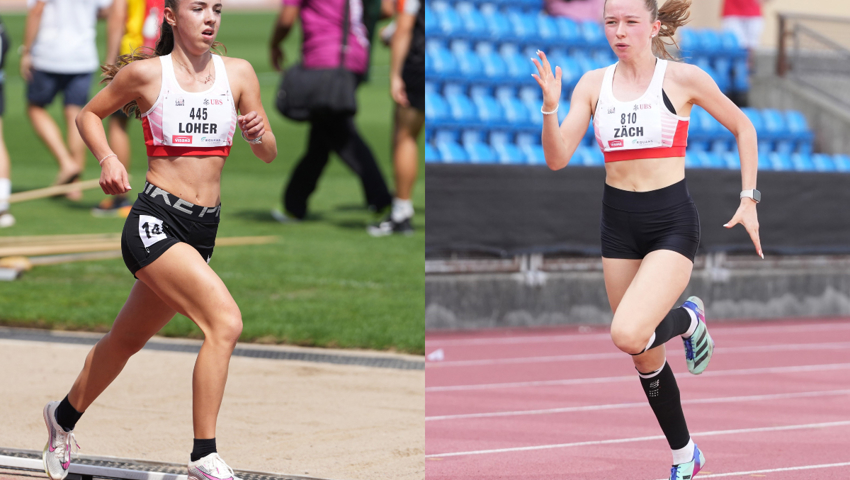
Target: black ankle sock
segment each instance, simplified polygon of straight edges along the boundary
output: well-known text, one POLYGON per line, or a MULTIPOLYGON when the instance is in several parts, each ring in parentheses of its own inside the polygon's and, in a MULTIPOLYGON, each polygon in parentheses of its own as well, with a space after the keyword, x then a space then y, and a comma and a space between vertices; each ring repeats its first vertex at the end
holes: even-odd
POLYGON ((683 448, 687 445, 690 437, 681 405, 680 394, 675 377, 669 365, 666 361, 664 365, 659 371, 648 373, 640 373, 640 381, 652 409, 664 434, 667 439, 671 449, 676 450, 683 448))
POLYGON ((83 413, 76 410, 70 403, 67 394, 57 407, 55 411, 55 418, 58 424, 67 431, 71 431, 74 429, 77 422, 81 417, 83 413))
POLYGON ((678 307, 671 310, 658 325, 654 333, 654 338, 651 344, 643 351, 634 355, 638 355, 665 343, 674 337, 679 336, 687 332, 691 323, 691 317, 687 310, 683 307, 678 307))
POLYGON ((196 461, 212 453, 217 453, 215 437, 211 439, 194 439, 193 450, 190 457, 192 462, 196 461))

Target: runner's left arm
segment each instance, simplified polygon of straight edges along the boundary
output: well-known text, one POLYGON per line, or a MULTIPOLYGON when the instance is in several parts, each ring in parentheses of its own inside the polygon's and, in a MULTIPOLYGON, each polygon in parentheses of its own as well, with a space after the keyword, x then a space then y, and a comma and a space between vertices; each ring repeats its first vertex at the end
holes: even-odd
POLYGON ((276 139, 272 132, 261 100, 259 82, 256 74, 250 63, 244 60, 234 58, 229 60, 233 63, 238 88, 237 111, 240 115, 237 118, 238 126, 246 139, 250 141, 262 137, 262 143, 256 144, 249 144, 254 155, 267 163, 271 163, 277 155, 276 139))

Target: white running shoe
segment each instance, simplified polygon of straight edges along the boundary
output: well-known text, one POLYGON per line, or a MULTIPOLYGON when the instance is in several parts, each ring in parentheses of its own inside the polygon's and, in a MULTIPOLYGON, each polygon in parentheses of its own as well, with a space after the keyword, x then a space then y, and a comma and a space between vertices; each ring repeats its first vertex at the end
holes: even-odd
POLYGON ((221 458, 217 453, 212 453, 208 455, 188 464, 188 480, 242 480, 238 477, 236 477, 233 471, 221 458))
POLYGON ((71 452, 72 442, 79 450, 79 446, 76 442, 73 431, 67 432, 59 425, 55 418, 55 411, 60 401, 49 402, 44 408, 43 413, 48 432, 48 441, 43 450, 43 460, 45 472, 51 480, 64 480, 68 473, 71 461, 71 452))

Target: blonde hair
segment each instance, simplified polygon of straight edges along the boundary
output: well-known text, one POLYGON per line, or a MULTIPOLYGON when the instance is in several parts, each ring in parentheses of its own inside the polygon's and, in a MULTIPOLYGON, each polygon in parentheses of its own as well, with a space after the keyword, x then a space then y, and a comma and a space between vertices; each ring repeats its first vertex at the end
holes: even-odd
MULTIPOLYGON (((101 66, 103 80, 99 83, 108 84, 113 79, 120 69, 134 61, 147 59, 170 54, 173 50, 174 44, 174 33, 172 27, 163 16, 159 39, 154 49, 147 47, 141 47, 134 49, 131 53, 119 56, 116 60, 115 64, 105 65, 101 66), (145 50, 151 53, 138 52, 140 49, 145 50)), ((137 101, 134 100, 122 107, 122 111, 128 116, 134 114, 136 118, 140 118, 141 114, 138 108, 137 101)), ((164 8, 170 8, 176 12, 179 0, 165 0, 164 8)), ((216 41, 211 45, 211 50, 220 55, 218 48, 221 47, 226 54, 227 48, 220 42, 216 41)))
MULTIPOLYGON (((691 5, 691 0, 667 0, 659 9, 657 0, 644 0, 645 7, 651 13, 651 22, 660 21, 661 25, 658 35, 652 39, 652 46, 653 54, 662 58, 672 60, 678 59, 667 51, 667 46, 672 44, 679 48, 674 37, 676 30, 687 23, 689 18, 689 9, 691 5), (671 39, 669 43, 664 41, 665 38, 671 39)), ((605 5, 607 5, 607 0, 605 0, 605 5)))

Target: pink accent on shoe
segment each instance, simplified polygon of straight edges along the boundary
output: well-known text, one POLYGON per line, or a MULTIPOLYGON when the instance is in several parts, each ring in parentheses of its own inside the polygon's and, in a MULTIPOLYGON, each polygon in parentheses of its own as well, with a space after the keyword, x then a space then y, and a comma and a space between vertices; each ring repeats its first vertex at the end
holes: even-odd
POLYGON ((199 469, 200 472, 206 477, 211 480, 233 480, 233 477, 228 477, 225 479, 220 479, 217 477, 210 476, 210 475, 203 471, 204 470, 199 469))

